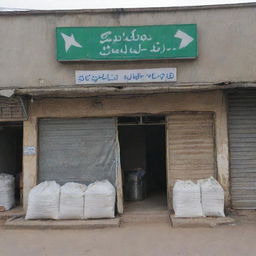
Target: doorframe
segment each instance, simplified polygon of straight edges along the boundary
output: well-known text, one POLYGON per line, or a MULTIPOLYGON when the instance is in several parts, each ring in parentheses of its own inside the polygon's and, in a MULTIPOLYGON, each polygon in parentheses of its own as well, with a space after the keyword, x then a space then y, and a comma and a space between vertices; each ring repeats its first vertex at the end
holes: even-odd
MULTIPOLYGON (((0 121, 0 125, 4 123, 8 123, 13 124, 17 123, 17 125, 14 125, 21 128, 22 137, 21 140, 21 153, 20 157, 21 163, 20 172, 18 173, 22 174, 19 176, 18 193, 19 191, 19 201, 16 201, 16 187, 17 181, 15 177, 15 204, 14 208, 18 206, 23 206, 23 200, 24 182, 24 169, 23 165, 24 159, 24 120, 16 119, 18 120, 11 119, 13 120, 5 120, 1 119, 0 121)), ((11 125, 7 125, 6 127, 11 127, 11 125)))
MULTIPOLYGON (((139 126, 144 125, 142 124, 127 124, 119 125, 118 122, 118 117, 122 117, 141 116, 163 116, 165 121, 163 122, 165 123, 153 124, 144 124, 146 126, 147 125, 163 125, 165 128, 165 143, 167 146, 167 127, 166 118, 167 116, 166 111, 165 113, 153 114, 136 114, 117 116, 116 119, 116 129, 117 129, 116 133, 116 137, 118 145, 117 147, 119 155, 119 163, 120 163, 117 169, 116 181, 117 195, 117 210, 119 214, 123 214, 124 212, 124 198, 123 185, 124 187, 123 180, 123 172, 121 166, 121 160, 120 145, 118 137, 118 127, 121 126, 139 126)), ((165 151, 166 157, 165 171, 166 177, 166 191, 167 209, 169 209, 168 190, 168 183, 167 158, 168 156, 167 147, 165 147, 166 153, 165 151)))

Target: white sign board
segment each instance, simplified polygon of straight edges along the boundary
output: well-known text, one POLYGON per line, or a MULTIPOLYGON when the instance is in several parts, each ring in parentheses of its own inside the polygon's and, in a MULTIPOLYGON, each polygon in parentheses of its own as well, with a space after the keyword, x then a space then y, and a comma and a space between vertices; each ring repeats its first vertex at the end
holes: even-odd
POLYGON ((25 155, 35 155, 36 153, 36 148, 33 146, 24 146, 23 153, 25 155))
POLYGON ((86 71, 76 71, 75 74, 76 84, 94 85, 99 84, 106 84, 119 83, 123 84, 132 83, 139 83, 170 82, 174 82, 177 80, 176 75, 176 68, 158 68, 154 69, 144 69, 122 70, 108 70, 86 71))

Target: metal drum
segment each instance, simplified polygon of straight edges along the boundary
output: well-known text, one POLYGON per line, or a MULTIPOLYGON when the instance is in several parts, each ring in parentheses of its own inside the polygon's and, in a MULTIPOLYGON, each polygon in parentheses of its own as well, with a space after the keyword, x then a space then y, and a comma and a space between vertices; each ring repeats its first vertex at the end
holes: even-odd
POLYGON ((144 170, 137 170, 135 171, 129 171, 125 172, 125 184, 124 188, 125 192, 125 200, 130 201, 135 201, 144 200, 146 196, 146 181, 145 174, 146 174, 144 170))

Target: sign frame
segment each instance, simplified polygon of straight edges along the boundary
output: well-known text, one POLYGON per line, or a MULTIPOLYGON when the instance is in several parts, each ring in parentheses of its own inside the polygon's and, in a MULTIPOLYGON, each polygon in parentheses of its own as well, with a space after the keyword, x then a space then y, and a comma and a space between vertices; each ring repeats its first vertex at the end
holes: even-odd
POLYGON ((119 84, 124 84, 147 83, 172 83, 177 81, 177 68, 155 68, 153 69, 138 69, 106 70, 79 70, 75 71, 75 83, 79 85, 94 85, 119 84))
POLYGON ((95 27, 56 27, 56 59, 61 62, 82 61, 132 61, 149 60, 172 59, 194 59, 198 57, 197 24, 169 24, 171 25, 129 26, 95 27))

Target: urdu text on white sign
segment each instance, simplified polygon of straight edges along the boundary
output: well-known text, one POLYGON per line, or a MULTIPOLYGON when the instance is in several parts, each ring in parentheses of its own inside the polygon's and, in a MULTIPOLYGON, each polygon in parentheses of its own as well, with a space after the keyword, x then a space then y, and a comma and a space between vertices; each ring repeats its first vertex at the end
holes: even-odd
POLYGON ((101 70, 91 71, 93 70, 87 71, 75 71, 75 80, 76 84, 85 85, 92 85, 105 84, 120 83, 124 84, 133 83, 142 83, 177 82, 177 74, 176 68, 158 68, 154 69, 144 69, 122 70, 101 70))

